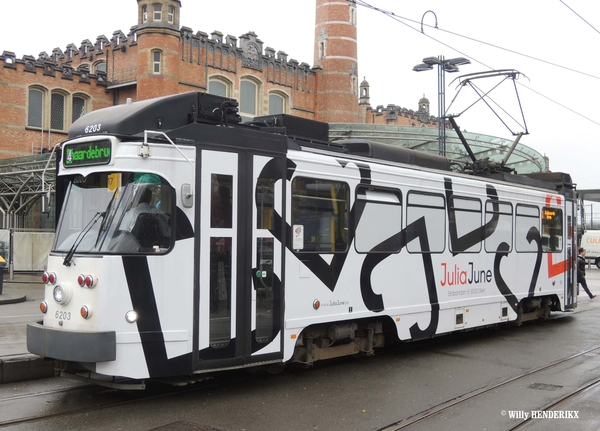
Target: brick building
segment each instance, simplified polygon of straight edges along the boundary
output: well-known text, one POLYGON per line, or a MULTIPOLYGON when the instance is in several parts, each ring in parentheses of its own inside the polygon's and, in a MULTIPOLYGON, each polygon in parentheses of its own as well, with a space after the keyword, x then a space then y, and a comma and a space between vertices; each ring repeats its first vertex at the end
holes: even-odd
POLYGON ((203 91, 235 98, 240 102, 239 110, 244 120, 263 115, 285 113, 332 123, 366 123, 437 127, 437 119, 429 115, 428 101, 415 111, 391 105, 372 108, 369 103, 369 85, 365 79, 359 84, 357 49, 356 6, 352 0, 316 0, 316 18, 313 66, 293 60, 283 51, 275 52, 252 32, 236 37, 215 31, 209 34, 180 26, 181 0, 137 0, 138 8, 137 23, 126 33, 116 30, 110 39, 101 34, 94 40, 85 39, 78 45, 71 43, 63 50, 57 48, 50 53, 42 52, 36 57, 26 55, 19 59, 11 51, 4 51, 0 59, 0 159, 40 153, 66 138, 70 124, 86 112, 123 103, 129 98, 135 101, 170 94, 191 91, 203 91))

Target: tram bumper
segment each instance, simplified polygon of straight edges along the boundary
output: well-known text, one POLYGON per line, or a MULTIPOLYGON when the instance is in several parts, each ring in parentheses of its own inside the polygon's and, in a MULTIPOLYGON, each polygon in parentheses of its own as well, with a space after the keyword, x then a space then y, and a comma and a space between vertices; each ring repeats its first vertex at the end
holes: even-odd
POLYGON ((27 324, 27 348, 30 352, 40 356, 60 360, 76 362, 85 362, 92 363, 97 362, 114 361, 116 358, 116 334, 114 331, 100 332, 90 332, 72 331, 61 329, 47 328, 40 323, 27 324))

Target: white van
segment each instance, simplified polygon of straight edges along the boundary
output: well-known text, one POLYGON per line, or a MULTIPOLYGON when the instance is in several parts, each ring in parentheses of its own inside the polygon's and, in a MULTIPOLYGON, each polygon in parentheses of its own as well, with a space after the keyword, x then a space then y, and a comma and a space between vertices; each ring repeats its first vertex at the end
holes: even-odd
POLYGON ((600 230, 587 230, 583 235, 581 242, 581 247, 586 248, 586 258, 594 261, 595 265, 600 269, 600 230))

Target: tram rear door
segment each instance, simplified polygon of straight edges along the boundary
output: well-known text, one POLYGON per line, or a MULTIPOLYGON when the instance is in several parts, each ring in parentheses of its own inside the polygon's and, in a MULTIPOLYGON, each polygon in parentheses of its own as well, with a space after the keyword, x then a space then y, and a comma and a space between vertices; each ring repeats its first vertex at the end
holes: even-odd
POLYGON ((197 334, 194 349, 197 354, 196 369, 229 367, 254 362, 276 361, 281 358, 282 290, 281 278, 283 249, 274 236, 276 225, 280 230, 283 223, 276 223, 276 217, 283 213, 284 174, 284 157, 260 154, 246 149, 238 151, 204 150, 199 150, 200 175, 199 192, 199 232, 196 236, 198 257, 195 308, 197 334))
POLYGON ((574 309, 577 305, 577 283, 576 260, 578 253, 577 238, 576 231, 577 225, 576 220, 576 201, 568 199, 565 199, 566 229, 567 232, 566 237, 566 263, 565 267, 566 271, 565 290, 565 309, 574 309))

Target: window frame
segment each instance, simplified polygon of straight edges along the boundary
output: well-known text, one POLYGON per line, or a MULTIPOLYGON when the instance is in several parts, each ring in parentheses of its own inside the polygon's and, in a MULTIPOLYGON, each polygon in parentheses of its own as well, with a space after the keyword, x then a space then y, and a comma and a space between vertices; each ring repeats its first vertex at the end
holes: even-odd
MULTIPOLYGON (((519 247, 520 243, 517 239, 517 235, 520 231, 519 232, 518 226, 519 220, 525 218, 536 219, 537 221, 536 226, 541 235, 540 228, 540 210, 538 206, 518 203, 515 209, 515 227, 514 231, 515 237, 515 246, 514 248, 517 253, 536 253, 538 252, 537 248, 530 250, 520 250, 519 247), (519 214, 519 209, 523 208, 526 208, 537 211, 537 216, 526 214, 519 214)), ((540 241, 541 237, 540 235, 540 241)))
POLYGON ((84 115, 89 112, 89 98, 87 95, 80 93, 75 93, 70 97, 71 103, 71 124, 84 115), (76 118, 74 117, 75 113, 75 99, 81 99, 83 103, 83 113, 76 118))
MULTIPOLYGON (((402 191, 398 189, 361 184, 356 187, 354 205, 355 207, 360 200, 364 200, 367 203, 371 203, 375 205, 398 206, 400 211, 399 228, 399 232, 403 231, 404 213, 404 208, 402 196, 402 191), (362 191, 368 192, 367 191, 384 194, 394 195, 398 202, 395 202, 388 200, 378 199, 374 196, 370 198, 365 192, 364 194, 365 198, 359 197, 362 191)), ((402 247, 400 247, 388 250, 376 250, 372 249, 368 251, 363 251, 359 250, 359 234, 358 228, 360 221, 354 220, 354 216, 351 222, 354 234, 354 249, 359 254, 377 254, 381 253, 386 254, 397 254, 401 251, 402 247)))
POLYGON ((162 21, 162 14, 163 16, 162 9, 162 5, 160 4, 154 4, 152 10, 152 17, 154 22, 158 22, 162 21))
MULTIPOLYGON (((291 204, 290 217, 292 227, 299 225, 303 226, 303 236, 305 231, 306 223, 295 223, 298 221, 305 221, 298 215, 303 214, 308 214, 305 218, 310 218, 312 214, 298 212, 294 209, 297 205, 299 197, 316 201, 328 201, 332 202, 332 206, 339 206, 339 202, 344 202, 343 198, 330 199, 311 195, 297 195, 295 188, 296 183, 302 180, 312 182, 312 184, 319 185, 328 183, 331 185, 338 184, 341 188, 345 190, 345 209, 344 214, 339 211, 336 215, 336 219, 340 225, 336 228, 334 233, 330 231, 329 236, 330 241, 328 244, 332 244, 336 247, 336 241, 335 234, 340 232, 345 232, 344 245, 344 249, 325 250, 322 245, 328 243, 313 241, 317 248, 312 250, 306 250, 307 241, 303 241, 304 248, 300 249, 294 249, 294 253, 309 254, 331 254, 346 253, 350 246, 349 236, 351 199, 350 188, 347 182, 336 179, 318 178, 307 176, 297 176, 292 180, 290 206, 291 204)), ((311 212, 319 214, 327 214, 336 212, 326 211, 321 212, 317 210, 311 212)), ((319 223, 326 218, 319 216, 316 222, 319 223)), ((315 231, 320 232, 320 228, 315 231)))
MULTIPOLYGON (((446 250, 446 244, 448 236, 447 231, 447 222, 446 224, 447 217, 446 198, 444 194, 431 192, 426 192, 418 190, 409 190, 407 194, 406 207, 406 227, 414 221, 410 221, 409 213, 411 207, 422 208, 427 208, 437 210, 442 210, 444 214, 443 217, 443 231, 441 236, 442 238, 443 246, 441 250, 430 251, 426 251, 418 250, 420 251, 411 250, 410 244, 414 241, 407 242, 406 248, 409 253, 416 254, 443 254, 446 250), (410 204, 410 198, 412 195, 427 196, 441 198, 443 203, 441 206, 436 206, 421 204, 410 204)), ((428 239, 432 238, 428 232, 428 239)), ((431 248, 431 239, 429 244, 431 248)))
POLYGON ((231 97, 231 94, 232 82, 221 76, 211 76, 213 77, 209 77, 208 88, 208 93, 210 94, 219 95, 223 97, 231 97), (220 94, 216 93, 211 93, 210 91, 210 87, 212 83, 220 84, 224 86, 225 88, 225 94, 224 96, 220 94))
POLYGON ((155 49, 151 51, 152 55, 151 60, 151 73, 154 75, 161 75, 163 70, 162 60, 163 58, 162 51, 157 49, 155 49), (158 62, 156 59, 157 54, 159 57, 158 62), (157 72, 157 68, 158 66, 158 70, 157 72))
MULTIPOLYGON (((506 216, 510 216, 510 239, 508 252, 512 252, 514 247, 515 216, 515 209, 512 203, 507 201, 499 201, 489 199, 485 201, 484 224, 487 224, 488 220, 488 214, 497 214, 493 211, 488 211, 488 204, 492 204, 496 203, 500 205, 504 207, 510 207, 510 213, 502 212, 502 207, 501 207, 497 213, 499 217, 506 216)), ((493 236, 495 232, 490 236, 486 236, 484 240, 484 250, 488 253, 494 254, 501 253, 497 250, 488 250, 488 240, 493 236)))
POLYGON ((66 112, 69 112, 69 104, 67 100, 69 96, 64 91, 58 90, 53 90, 50 94, 50 130, 63 132, 66 131, 66 112), (54 102, 55 96, 61 97, 62 101, 62 111, 61 118, 58 118, 57 108, 55 110, 54 102), (60 128, 54 126, 58 125, 54 122, 61 122, 60 128))
POLYGON ((272 115, 285 114, 289 113, 289 108, 288 110, 289 102, 289 97, 287 94, 276 91, 271 91, 268 95, 268 115, 272 115), (275 112, 271 110, 272 106, 272 97, 277 98, 281 100, 281 112, 275 112))
POLYGON ((551 207, 549 206, 543 206, 541 212, 541 230, 540 232, 542 244, 542 253, 562 253, 564 246, 564 221, 562 208, 551 207), (549 247, 544 244, 544 233, 545 227, 549 227, 550 231, 549 240, 549 247), (558 225, 560 232, 560 236, 552 235, 552 232, 558 228, 554 225, 557 223, 550 223, 555 218, 561 223, 558 225), (551 245, 555 237, 560 239, 560 248, 554 250, 551 245), (547 219, 547 211, 553 211, 554 213, 552 219, 547 219))
POLYGON ((255 117, 260 116, 262 111, 260 102, 261 86, 261 82, 248 76, 240 78, 239 103, 239 114, 243 120, 247 121, 251 121, 255 117), (252 84, 255 90, 254 97, 254 113, 247 111, 242 110, 246 107, 247 100, 244 96, 243 91, 244 84, 252 84))
MULTIPOLYGON (((457 195, 453 194, 449 199, 447 212, 450 225, 450 217, 453 211, 455 218, 454 222, 457 228, 457 236, 459 238, 457 217, 457 213, 475 213, 479 214, 479 224, 477 228, 478 229, 482 228, 483 212, 483 206, 481 201, 479 198, 467 196, 457 195), (479 210, 456 206, 456 201, 465 201, 477 203, 479 206, 479 210), (452 207, 452 212, 450 210, 452 207)), ((482 235, 479 242, 475 244, 466 250, 452 250, 452 240, 448 240, 448 250, 452 253, 479 254, 482 250, 484 239, 482 235)), ((474 231, 472 228, 470 232, 474 231)))
POLYGON ((49 130, 56 133, 67 133, 68 129, 73 122, 91 110, 91 99, 89 95, 84 93, 78 92, 72 94, 63 89, 50 89, 37 85, 32 85, 28 87, 27 96, 27 120, 26 127, 39 130, 49 130), (41 113, 40 115, 41 125, 31 125, 31 111, 32 107, 31 94, 32 91, 39 92, 42 98, 41 105, 41 113), (56 119, 53 114, 53 107, 52 100, 53 96, 61 96, 63 100, 61 128, 55 128, 56 124, 52 124, 56 119), (84 111, 82 115, 73 120, 74 99, 83 99, 84 111))
POLYGON ((42 87, 33 85, 28 88, 28 96, 27 100, 28 104, 27 109, 27 127, 39 129, 44 129, 44 114, 46 111, 46 102, 48 90, 42 87), (40 94, 41 101, 39 102, 41 106, 40 105, 41 113, 40 111, 39 125, 35 124, 36 125, 31 124, 32 110, 33 105, 31 95, 32 92, 36 92, 40 94))

